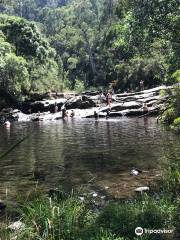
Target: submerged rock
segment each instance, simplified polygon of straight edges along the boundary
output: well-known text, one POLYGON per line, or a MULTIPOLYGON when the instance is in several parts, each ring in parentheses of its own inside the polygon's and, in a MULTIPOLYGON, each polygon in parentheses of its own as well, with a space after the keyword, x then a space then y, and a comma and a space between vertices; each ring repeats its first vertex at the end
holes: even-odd
POLYGON ((145 186, 143 187, 139 187, 135 189, 135 192, 140 192, 141 193, 147 191, 149 191, 149 187, 145 186))
POLYGON ((137 168, 133 168, 130 173, 131 175, 136 176, 143 172, 147 172, 148 171, 143 171, 137 168))
POLYGON ((130 174, 134 176, 135 176, 139 175, 139 171, 135 170, 137 169, 132 169, 130 174))

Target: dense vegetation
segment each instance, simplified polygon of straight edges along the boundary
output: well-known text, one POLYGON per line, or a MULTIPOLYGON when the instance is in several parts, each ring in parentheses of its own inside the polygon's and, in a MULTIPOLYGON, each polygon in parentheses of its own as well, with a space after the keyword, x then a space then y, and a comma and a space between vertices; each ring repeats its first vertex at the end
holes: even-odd
POLYGON ((162 121, 170 125, 172 129, 176 130, 178 133, 180 130, 180 86, 177 86, 176 88, 169 90, 165 93, 168 93, 169 95, 169 100, 163 111, 162 117, 162 121))
POLYGON ((1 76, 0 83, 0 90, 4 96, 8 96, 17 100, 27 95, 31 92, 40 92, 50 90, 56 90, 71 89, 80 90, 91 87, 112 87, 116 90, 123 91, 127 89, 138 89, 140 80, 143 79, 146 87, 156 86, 162 83, 173 83, 177 80, 173 76, 178 74, 178 69, 180 68, 179 51, 179 38, 178 40, 180 22, 178 1, 174 0, 150 0, 146 1, 136 0, 63 0, 5 0, 0 2, 0 9, 1 13, 0 20, 0 72, 1 76))

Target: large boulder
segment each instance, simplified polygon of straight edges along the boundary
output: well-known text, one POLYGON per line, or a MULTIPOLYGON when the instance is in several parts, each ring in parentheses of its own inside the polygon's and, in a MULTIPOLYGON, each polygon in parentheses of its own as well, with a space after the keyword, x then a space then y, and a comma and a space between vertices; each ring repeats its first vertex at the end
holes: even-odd
POLYGON ((17 121, 18 119, 18 113, 21 112, 17 109, 13 110, 12 108, 4 108, 0 113, 0 124, 3 124, 7 121, 14 122, 12 121, 17 121))
POLYGON ((83 97, 78 97, 72 98, 67 101, 64 106, 67 108, 65 109, 84 109, 91 108, 96 106, 95 102, 91 99, 85 96, 81 96, 83 97))
POLYGON ((63 105, 66 101, 66 99, 65 98, 61 98, 59 99, 49 100, 37 101, 33 102, 27 101, 23 103, 22 107, 22 111, 27 114, 32 113, 45 112, 49 112, 53 113, 54 112, 54 108, 55 104, 57 104, 59 111, 63 105))

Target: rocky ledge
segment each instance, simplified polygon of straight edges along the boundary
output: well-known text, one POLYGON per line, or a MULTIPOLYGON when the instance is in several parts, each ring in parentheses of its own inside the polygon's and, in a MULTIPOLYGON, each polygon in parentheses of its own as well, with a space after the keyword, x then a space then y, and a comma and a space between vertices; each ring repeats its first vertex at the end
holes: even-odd
POLYGON ((49 96, 45 95, 41 96, 40 100, 36 100, 39 98, 37 96, 30 101, 23 103, 20 109, 5 109, 1 110, 0 115, 0 123, 2 124, 6 121, 21 121, 19 122, 28 121, 42 121, 57 120, 63 118, 62 109, 66 109, 70 113, 72 109, 74 113, 74 118, 91 118, 95 117, 95 112, 97 113, 97 117, 107 117, 107 111, 108 113, 108 117, 135 116, 139 116, 152 115, 158 114, 161 108, 166 105, 168 99, 168 95, 161 96, 160 91, 165 90, 172 87, 161 86, 155 88, 138 92, 118 94, 113 94, 112 97, 111 109, 106 103, 106 98, 101 94, 97 92, 85 92, 80 95, 74 94, 57 94, 49 96), (144 108, 144 103, 147 108, 144 108))

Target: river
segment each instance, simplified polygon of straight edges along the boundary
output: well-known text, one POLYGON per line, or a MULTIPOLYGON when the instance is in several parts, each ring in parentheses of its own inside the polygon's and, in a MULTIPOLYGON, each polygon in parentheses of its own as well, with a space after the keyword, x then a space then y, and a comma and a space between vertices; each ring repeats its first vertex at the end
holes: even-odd
POLYGON ((179 137, 160 124, 157 123, 155 118, 129 118, 123 117, 119 119, 114 119, 94 121, 93 119, 74 119, 44 122, 13 123, 9 129, 4 126, 0 126, 0 153, 3 153, 25 136, 29 137, 19 145, 10 153, 5 158, 0 160, 0 199, 12 199, 19 194, 24 194, 30 192, 36 185, 45 190, 61 186, 64 190, 85 186, 94 189, 106 189, 107 193, 111 196, 119 198, 129 196, 135 187, 142 186, 150 184, 153 179, 158 176, 167 160, 167 156, 180 157, 179 137), (136 177, 130 175, 130 170, 135 167, 148 171, 147 173, 136 177))

